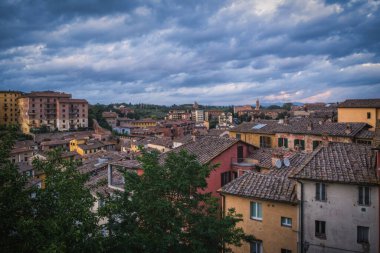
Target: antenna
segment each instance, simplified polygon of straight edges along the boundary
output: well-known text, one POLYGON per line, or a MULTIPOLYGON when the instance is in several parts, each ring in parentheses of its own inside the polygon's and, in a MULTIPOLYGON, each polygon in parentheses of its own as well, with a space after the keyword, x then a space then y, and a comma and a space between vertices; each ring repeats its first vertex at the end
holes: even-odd
POLYGON ((284 158, 284 164, 287 168, 288 167, 290 166, 290 162, 289 158, 284 158))
POLYGON ((279 159, 277 159, 275 163, 275 165, 279 170, 282 166, 282 161, 279 159))

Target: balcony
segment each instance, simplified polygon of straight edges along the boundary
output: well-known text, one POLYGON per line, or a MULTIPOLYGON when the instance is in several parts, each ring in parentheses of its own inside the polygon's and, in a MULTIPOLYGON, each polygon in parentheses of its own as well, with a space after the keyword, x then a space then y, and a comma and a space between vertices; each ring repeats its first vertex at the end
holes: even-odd
POLYGON ((232 157, 231 160, 231 164, 232 166, 243 167, 249 167, 251 168, 256 167, 257 163, 257 160, 247 157, 232 157))

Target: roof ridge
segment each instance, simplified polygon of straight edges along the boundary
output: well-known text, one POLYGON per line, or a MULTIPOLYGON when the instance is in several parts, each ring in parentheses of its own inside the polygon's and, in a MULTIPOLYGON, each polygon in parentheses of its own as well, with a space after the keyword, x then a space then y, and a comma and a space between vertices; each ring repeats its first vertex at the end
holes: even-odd
MULTIPOLYGON (((299 166, 298 168, 294 169, 294 171, 289 174, 288 177, 292 179, 294 179, 297 175, 297 174, 301 172, 306 165, 316 156, 316 154, 320 152, 324 147, 323 145, 320 145, 317 149, 312 152, 309 156, 305 158, 299 166)), ((327 144, 330 145, 330 143, 327 144)))

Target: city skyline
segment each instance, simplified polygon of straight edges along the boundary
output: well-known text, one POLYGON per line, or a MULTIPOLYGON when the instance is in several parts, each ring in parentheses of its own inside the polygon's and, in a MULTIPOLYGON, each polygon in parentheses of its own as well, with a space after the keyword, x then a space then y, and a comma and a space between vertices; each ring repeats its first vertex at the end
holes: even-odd
POLYGON ((336 102, 351 98, 376 98, 380 89, 380 32, 380 1, 350 1, 343 3, 336 1, 212 1, 202 2, 162 1, 154 0, 135 3, 111 1, 77 1, 54 2, 45 1, 25 2, 8 0, 0 2, 0 38, 0 90, 19 90, 27 92, 41 90, 63 91, 85 99, 92 103, 112 103, 123 102, 161 104, 166 105, 198 102, 209 105, 253 104, 258 97, 263 104, 273 104, 287 102, 336 102))

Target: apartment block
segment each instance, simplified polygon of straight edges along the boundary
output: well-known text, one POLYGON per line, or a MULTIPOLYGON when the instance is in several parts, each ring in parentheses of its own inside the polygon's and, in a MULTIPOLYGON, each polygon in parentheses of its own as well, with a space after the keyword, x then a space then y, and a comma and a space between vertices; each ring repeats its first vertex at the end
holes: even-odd
POLYGON ((31 130, 46 127, 51 131, 55 130, 62 131, 75 130, 79 128, 88 128, 88 102, 83 99, 73 99, 71 94, 49 91, 44 91, 42 92, 33 92, 25 94, 18 99, 18 104, 20 109, 19 122, 24 133, 29 133, 31 130))
POLYGON ((19 124, 18 123, 19 109, 18 107, 17 100, 22 94, 21 92, 17 91, 0 91, 0 125, 6 126, 19 124))

